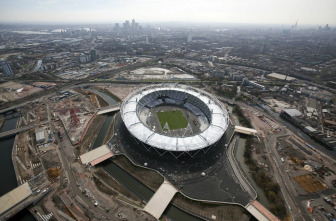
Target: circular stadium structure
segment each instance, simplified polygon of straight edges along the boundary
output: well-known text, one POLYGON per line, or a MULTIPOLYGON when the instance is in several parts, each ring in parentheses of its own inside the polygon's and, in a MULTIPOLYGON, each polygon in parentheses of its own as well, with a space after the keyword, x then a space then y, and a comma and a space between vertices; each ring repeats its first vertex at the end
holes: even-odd
POLYGON ((190 86, 175 84, 158 84, 144 87, 128 95, 121 105, 120 114, 127 129, 136 140, 141 142, 147 148, 152 148, 161 155, 169 151, 173 156, 178 157, 185 153, 193 156, 202 150, 205 152, 213 145, 219 141, 224 134, 229 124, 228 114, 222 103, 217 100, 214 96, 202 90, 190 86))

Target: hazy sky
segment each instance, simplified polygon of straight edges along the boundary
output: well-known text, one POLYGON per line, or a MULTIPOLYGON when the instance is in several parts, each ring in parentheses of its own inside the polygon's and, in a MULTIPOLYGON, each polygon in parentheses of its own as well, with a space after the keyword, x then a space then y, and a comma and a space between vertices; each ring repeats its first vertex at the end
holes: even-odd
POLYGON ((66 22, 75 23, 82 22, 89 23, 110 22, 128 20, 134 19, 140 22, 178 21, 195 22, 247 23, 282 24, 294 24, 298 19, 300 24, 316 24, 323 25, 327 24, 336 25, 336 0, 0 0, 0 22, 66 22))

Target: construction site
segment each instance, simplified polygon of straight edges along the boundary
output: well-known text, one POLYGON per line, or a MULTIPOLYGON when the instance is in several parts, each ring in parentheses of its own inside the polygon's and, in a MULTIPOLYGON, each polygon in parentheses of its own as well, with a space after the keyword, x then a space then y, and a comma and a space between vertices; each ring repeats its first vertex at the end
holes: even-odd
MULTIPOLYGON (((114 84, 100 84, 93 86, 76 87, 46 96, 40 98, 18 109, 20 116, 17 122, 17 127, 23 127, 32 126, 32 128, 17 134, 14 145, 12 156, 17 178, 19 184, 24 184, 40 176, 39 182, 35 182, 33 193, 36 198, 42 196, 39 202, 29 208, 36 216, 56 220, 72 219, 79 220, 98 220, 102 219, 119 220, 156 220, 153 216, 143 211, 148 201, 163 182, 163 177, 157 172, 139 167, 123 156, 118 156, 118 149, 114 147, 122 144, 123 140, 117 137, 122 135, 113 126, 117 118, 114 112, 100 115, 99 112, 119 103, 130 93, 145 85, 141 84, 118 85, 114 84), (111 159, 101 163, 100 158, 104 160, 104 156, 99 156, 88 163, 84 164, 80 156, 102 146, 107 143, 107 150, 114 154, 106 156, 111 159), (117 178, 108 171, 119 171, 123 174, 131 174, 136 181, 127 181, 128 183, 139 182, 148 190, 135 194, 133 189, 118 181, 126 175, 117 178), (96 162, 101 164, 95 167, 96 162)), ((334 165, 323 156, 310 144, 295 135, 269 115, 257 109, 243 106, 242 112, 250 121, 257 134, 254 138, 253 150, 251 155, 260 171, 264 171, 271 180, 277 179, 275 174, 276 168, 280 168, 287 178, 286 185, 298 199, 302 196, 309 196, 313 194, 329 194, 336 185, 336 175, 333 169, 334 165), (274 164, 273 160, 267 157, 272 150, 273 146, 279 160, 274 164)), ((216 220, 247 220, 251 217, 245 213, 243 208, 237 205, 200 203, 177 193, 172 200, 173 210, 183 208, 187 213, 180 216, 187 220, 201 220, 205 219, 216 220)), ((239 126, 239 118, 234 111, 230 111, 230 119, 239 126)), ((246 170, 247 178, 254 182, 250 172, 246 170)), ((169 215, 163 215, 163 219, 173 216, 170 211, 169 215)), ((265 197, 262 192, 258 193, 261 198, 265 197)), ((266 197, 266 205, 270 200, 266 197)), ((5 121, 4 117, 0 123, 5 121)), ((225 104, 229 110, 229 105, 225 104)))
MULTIPOLYGON (((32 128, 17 134, 14 145, 12 155, 18 183, 22 185, 40 176, 44 177, 36 182, 32 195, 40 200, 29 207, 30 211, 38 218, 46 220, 99 220, 103 219, 116 220, 156 220, 149 214, 142 211, 148 200, 148 195, 143 196, 136 194, 123 184, 119 182, 102 168, 104 164, 98 167, 91 167, 89 171, 87 166, 81 163, 79 156, 107 142, 111 137, 116 135, 112 127, 114 118, 112 114, 96 115, 101 110, 112 104, 101 95, 107 95, 117 102, 125 98, 127 94, 142 85, 132 85, 118 86, 110 84, 92 87, 78 87, 40 98, 19 109, 20 116, 17 122, 18 127, 34 126, 32 128)), ((174 204, 185 209, 198 216, 219 220, 247 220, 249 216, 243 213, 241 207, 234 205, 219 205, 214 207, 205 203, 201 206, 195 201, 179 196, 173 199, 174 204), (209 208, 209 212, 198 214, 197 207, 209 208)), ((155 172, 137 167, 125 158, 117 158, 116 165, 134 176, 153 192, 161 185, 163 178, 155 172), (143 178, 148 176, 148 180, 143 178)), ((178 214, 185 220, 203 220, 173 207, 172 211, 178 210, 178 212, 170 212, 168 216, 174 216, 178 214)), ((34 198, 30 196, 20 203, 27 205, 34 198)), ((11 216, 7 212, 6 217, 11 216)))
POLYGON ((38 82, 40 83, 28 84, 24 84, 16 82, 8 81, 8 82, 0 84, 0 104, 3 103, 14 101, 18 99, 26 97, 32 94, 37 93, 42 91, 46 88, 54 87, 56 83, 38 82))

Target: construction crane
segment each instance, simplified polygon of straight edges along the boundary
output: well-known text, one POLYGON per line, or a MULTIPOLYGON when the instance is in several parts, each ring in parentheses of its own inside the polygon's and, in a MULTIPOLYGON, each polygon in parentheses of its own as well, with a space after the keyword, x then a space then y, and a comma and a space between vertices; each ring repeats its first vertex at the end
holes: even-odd
POLYGON ((69 98, 70 108, 70 126, 71 128, 76 127, 78 127, 80 123, 80 121, 76 113, 76 109, 74 108, 73 104, 69 98))
POLYGON ((296 28, 298 23, 298 19, 294 25, 292 25, 292 28, 296 28))

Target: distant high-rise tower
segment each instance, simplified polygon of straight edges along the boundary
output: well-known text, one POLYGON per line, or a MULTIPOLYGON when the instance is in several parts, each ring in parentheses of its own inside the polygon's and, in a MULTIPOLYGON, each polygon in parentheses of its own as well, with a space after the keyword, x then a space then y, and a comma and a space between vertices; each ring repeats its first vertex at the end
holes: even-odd
POLYGON ((97 55, 96 50, 92 50, 90 51, 91 61, 96 61, 97 59, 97 55))
POLYGON ((6 77, 14 75, 13 74, 13 72, 9 64, 6 60, 2 61, 1 60, 1 64, 3 71, 3 72, 6 77))
POLYGON ((146 44, 149 44, 149 38, 150 37, 146 36, 146 44))
POLYGON ((128 20, 124 22, 123 25, 124 30, 129 30, 131 26, 130 27, 130 22, 128 20))
POLYGON ((192 36, 193 35, 189 34, 187 40, 187 42, 191 42, 192 40, 192 36))

